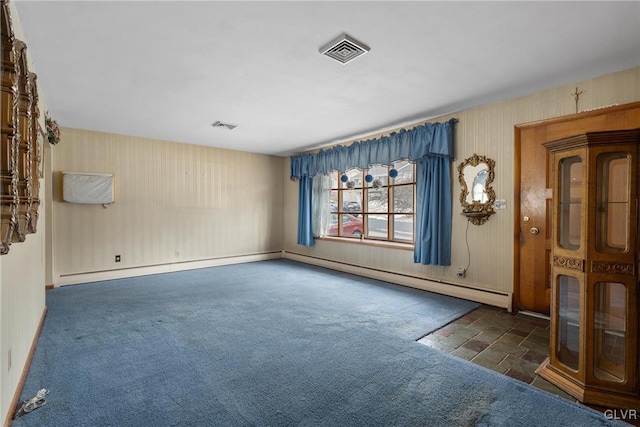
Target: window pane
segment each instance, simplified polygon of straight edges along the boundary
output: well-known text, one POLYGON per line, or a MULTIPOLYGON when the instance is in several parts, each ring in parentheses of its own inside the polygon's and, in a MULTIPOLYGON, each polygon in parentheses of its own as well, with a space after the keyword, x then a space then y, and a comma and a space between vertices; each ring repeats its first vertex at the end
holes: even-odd
POLYGON ((394 167, 398 172, 398 176, 394 180, 394 184, 405 183, 409 183, 414 181, 413 169, 413 164, 406 161, 400 161, 394 163, 394 167))
POLYGON ((374 180, 366 185, 374 188, 388 185, 388 174, 389 170, 387 167, 379 166, 374 166, 366 172, 372 176, 374 180))
POLYGON ((329 219, 329 224, 327 230, 326 235, 331 236, 337 236, 338 234, 338 215, 334 214, 330 214, 329 219))
POLYGON ((393 215, 393 239, 396 240, 411 242, 413 241, 413 215, 393 215))
POLYGON ((340 188, 339 187, 339 177, 337 172, 331 172, 330 175, 331 188, 334 189, 340 188))
POLYGON ((376 213, 388 213, 388 190, 385 186, 385 188, 375 189, 367 189, 367 196, 368 200, 367 205, 367 212, 376 213))
POLYGON ((343 205, 342 212, 348 212, 352 214, 360 214, 362 211, 361 201, 362 201, 363 189, 354 189, 352 190, 343 190, 342 194, 343 198, 343 205))
POLYGON ((392 212, 397 213, 413 213, 414 189, 414 185, 403 185, 401 186, 393 186, 393 207, 392 212))
POLYGON ((388 215, 367 215, 367 231, 365 237, 369 238, 388 239, 388 215))
POLYGON ((341 188, 347 189, 352 188, 362 188, 363 178, 363 174, 362 170, 356 169, 350 169, 344 173, 348 178, 347 182, 342 182, 342 173, 340 176, 340 180, 341 188), (354 187, 350 187, 351 184, 354 187))
POLYGON ((354 215, 346 214, 342 216, 342 236, 347 237, 355 237, 359 238, 362 234, 362 220, 354 215))
POLYGON ((337 212, 338 210, 339 203, 338 198, 338 193, 340 193, 336 190, 332 190, 330 196, 330 212, 337 212))

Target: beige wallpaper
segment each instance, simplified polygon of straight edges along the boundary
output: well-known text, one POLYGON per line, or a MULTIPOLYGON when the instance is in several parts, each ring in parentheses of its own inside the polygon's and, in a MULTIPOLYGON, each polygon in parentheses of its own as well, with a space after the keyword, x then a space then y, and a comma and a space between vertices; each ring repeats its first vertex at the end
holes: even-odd
MULTIPOLYGON (((581 110, 640 101, 640 67, 512 100, 464 111, 436 119, 442 121, 454 116, 460 119, 457 129, 457 163, 475 152, 496 159, 496 180, 493 185, 498 198, 507 199, 507 210, 497 212, 484 227, 471 226, 466 236, 466 220, 453 209, 453 268, 415 265, 411 252, 350 244, 319 242, 313 249, 296 246, 297 184, 289 181, 288 161, 282 158, 66 128, 61 143, 52 149, 45 182, 41 187, 43 203, 38 233, 28 237, 26 242, 12 247, 11 252, 0 260, 0 417, 5 420, 45 304, 44 285, 56 282, 63 275, 262 253, 284 249, 288 251, 446 282, 455 282, 455 266, 467 264, 466 237, 471 250, 471 265, 463 285, 509 293, 512 289, 513 263, 513 125, 576 112, 571 94, 577 85, 584 93, 581 98, 581 110), (109 207, 67 204, 60 201, 58 175, 62 171, 113 173, 116 177, 116 203, 109 207), (121 264, 113 262, 116 253, 122 256, 121 264)), ((17 37, 24 39, 15 8, 10 4, 17 37)), ((454 201, 460 190, 454 179, 454 201)), ((40 90, 40 99, 44 110, 45 94, 40 90)))
POLYGON ((284 158, 200 146, 65 128, 61 142, 53 149, 53 254, 54 282, 64 275, 261 253, 283 249, 283 187, 281 177, 284 158), (76 204, 61 201, 60 171, 103 173, 115 174, 116 203, 108 206, 76 204), (121 262, 115 263, 115 255, 121 255, 121 262))
POLYGON ((440 281, 444 281, 482 289, 504 292, 513 292, 513 248, 514 144, 514 125, 575 113, 575 101, 571 95, 577 86, 584 92, 580 98, 580 111, 618 104, 640 101, 640 67, 624 71, 511 100, 463 111, 438 118, 432 121, 445 121, 452 117, 459 118, 456 131, 456 161, 453 165, 454 174, 453 200, 452 267, 414 265, 412 252, 361 245, 319 241, 311 249, 296 244, 297 222, 297 183, 289 180, 288 161, 284 171, 285 191, 285 251, 301 254, 440 281), (497 199, 506 199, 507 210, 499 210, 484 226, 469 225, 468 232, 466 218, 458 214, 461 210, 457 201, 461 190, 457 180, 457 164, 474 153, 487 156, 496 161, 494 188, 497 199), (464 279, 456 278, 456 266, 467 266, 468 258, 466 242, 468 238, 470 253, 470 266, 464 279))
MULTIPOLYGON (((12 244, 9 253, 0 257, 0 422, 10 419, 9 408, 24 368, 37 329, 45 307, 45 240, 46 228, 45 211, 47 204, 45 197, 48 183, 45 179, 40 186, 40 198, 41 202, 36 234, 27 234, 25 242, 12 244)), ((12 1, 9 6, 16 38, 26 40, 22 31, 19 18, 12 1)), ((46 94, 38 87, 41 110, 46 111, 46 94)), ((30 54, 27 49, 30 70, 37 73, 30 54)), ((41 125, 44 125, 44 120, 41 116, 41 125)))

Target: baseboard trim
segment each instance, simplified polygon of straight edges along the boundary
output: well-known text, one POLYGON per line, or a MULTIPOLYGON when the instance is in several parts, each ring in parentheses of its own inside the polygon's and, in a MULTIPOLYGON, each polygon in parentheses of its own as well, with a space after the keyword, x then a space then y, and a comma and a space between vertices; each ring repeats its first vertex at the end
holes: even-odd
POLYGON ((519 310, 518 313, 519 314, 527 315, 528 316, 545 320, 549 321, 550 320, 550 316, 545 314, 538 313, 525 310, 519 310))
POLYGON ((409 275, 402 274, 364 267, 353 264, 335 261, 327 259, 298 254, 285 251, 284 258, 344 272, 410 287, 469 300, 506 309, 511 312, 511 293, 504 293, 468 287, 458 284, 441 281, 436 281, 409 275))
POLYGON ((204 268, 227 265, 283 258, 283 250, 263 253, 215 258, 202 260, 188 261, 177 263, 163 264, 103 271, 69 274, 60 275, 59 280, 57 280, 55 286, 62 286, 124 278, 181 271, 204 268))
POLYGON ((9 411, 3 425, 6 427, 10 426, 17 408, 32 361, 41 332, 48 310, 46 306, 44 308, 29 351, 23 368, 22 373, 16 388, 13 399, 9 407, 9 411))

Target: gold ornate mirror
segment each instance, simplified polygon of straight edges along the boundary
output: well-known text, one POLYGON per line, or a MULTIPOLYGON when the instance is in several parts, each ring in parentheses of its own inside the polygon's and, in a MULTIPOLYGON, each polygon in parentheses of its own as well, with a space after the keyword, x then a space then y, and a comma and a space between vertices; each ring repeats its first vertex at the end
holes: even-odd
POLYGON ((462 215, 464 215, 475 225, 480 225, 484 223, 489 219, 490 215, 494 214, 493 205, 495 201, 495 193, 491 186, 494 178, 494 169, 495 161, 486 157, 475 154, 467 159, 458 166, 459 176, 459 182, 462 188, 460 196, 460 202, 463 208, 462 215))

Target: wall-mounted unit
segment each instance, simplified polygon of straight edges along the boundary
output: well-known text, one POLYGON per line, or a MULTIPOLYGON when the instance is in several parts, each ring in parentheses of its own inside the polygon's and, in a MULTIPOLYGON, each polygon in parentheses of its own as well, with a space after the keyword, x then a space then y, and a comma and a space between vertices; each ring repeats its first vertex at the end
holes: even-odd
POLYGON ((69 172, 62 172, 63 201, 72 203, 89 204, 110 204, 115 202, 114 175, 110 174, 89 173, 69 172))

